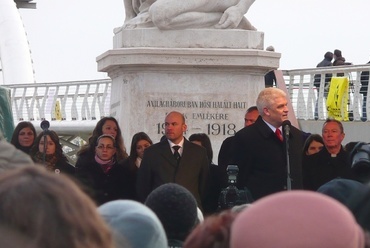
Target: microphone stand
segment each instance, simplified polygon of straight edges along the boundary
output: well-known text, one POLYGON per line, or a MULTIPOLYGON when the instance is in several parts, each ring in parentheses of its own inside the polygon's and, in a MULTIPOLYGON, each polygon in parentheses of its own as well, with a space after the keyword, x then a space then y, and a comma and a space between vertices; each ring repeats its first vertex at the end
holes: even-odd
POLYGON ((44 142, 43 147, 43 164, 46 165, 46 153, 47 143, 46 145, 47 141, 47 137, 46 133, 47 129, 44 129, 43 132, 43 138, 44 142))
POLYGON ((285 139, 286 153, 287 169, 287 190, 290 191, 292 189, 291 184, 292 180, 290 174, 290 164, 289 147, 289 137, 288 132, 285 132, 285 139))
POLYGON ((50 124, 47 120, 43 120, 40 125, 40 126, 43 131, 43 138, 44 142, 43 147, 43 164, 46 165, 46 156, 47 140, 47 136, 46 138, 47 134, 45 133, 47 133, 49 126, 50 128, 50 124))

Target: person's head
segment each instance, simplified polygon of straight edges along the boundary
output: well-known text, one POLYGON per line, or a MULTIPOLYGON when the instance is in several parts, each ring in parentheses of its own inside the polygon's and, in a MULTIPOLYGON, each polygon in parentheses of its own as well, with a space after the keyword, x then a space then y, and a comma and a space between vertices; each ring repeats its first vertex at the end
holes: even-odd
POLYGON ((341 50, 337 49, 335 49, 334 52, 334 58, 337 58, 342 57, 342 53, 341 50))
POLYGON ((311 155, 319 152, 323 148, 324 144, 323 138, 318 134, 311 134, 306 140, 304 144, 303 151, 304 154, 307 155, 311 155))
POLYGON ((88 144, 81 148, 81 150, 77 154, 81 154, 87 151, 94 153, 95 147, 97 143, 97 138, 102 135, 104 134, 108 134, 114 137, 115 139, 117 150, 117 159, 119 160, 124 159, 128 157, 124 143, 121 130, 119 125, 117 121, 114 117, 104 117, 98 121, 88 142, 88 144))
POLYGON ((324 58, 329 61, 332 61, 333 57, 333 53, 329 51, 325 53, 324 58))
POLYGON ((172 239, 184 241, 188 235, 197 223, 198 222, 197 211, 197 204, 194 197, 187 189, 180 185, 173 183, 168 183, 160 186, 153 190, 148 196, 144 204, 149 207, 157 215, 163 226, 166 232, 168 239, 172 239))
POLYGON ((336 178, 324 184, 318 188, 317 192, 324 194, 331 197, 335 199, 347 207, 353 212, 351 208, 352 208, 352 202, 358 195, 362 195, 369 190, 368 186, 364 184, 354 180, 340 178, 336 178))
POLYGON ((115 200, 104 204, 99 207, 98 211, 106 222, 112 229, 117 248, 121 248, 125 247, 120 244, 122 239, 123 238, 127 240, 131 248, 168 248, 166 234, 160 221, 153 211, 141 203, 130 200, 115 200))
POLYGON ((101 121, 101 123, 98 122, 97 127, 101 125, 101 134, 107 134, 112 136, 115 138, 116 138, 118 134, 118 130, 119 126, 117 121, 115 118, 111 117, 104 117, 101 121))
POLYGON ((88 196, 84 194, 76 184, 72 180, 61 174, 57 175, 47 172, 43 167, 33 166, 13 170, 0 174, 0 223, 5 227, 19 232, 37 247, 72 248, 109 248, 113 247, 113 240, 108 227, 96 211, 96 206, 88 196))
POLYGON ((39 152, 40 153, 44 153, 47 155, 53 155, 55 154, 58 158, 60 157, 64 157, 62 147, 59 140, 57 133, 51 130, 47 130, 43 132, 42 132, 36 137, 35 142, 31 150, 30 155, 34 155, 39 152), (46 148, 46 152, 44 152, 44 147, 46 148), (45 140, 45 136, 46 138, 46 143, 45 140))
POLYGON ((329 151, 339 151, 341 147, 342 142, 345 136, 345 135, 342 123, 340 121, 333 119, 327 119, 323 125, 322 131, 322 135, 325 146, 329 151))
POLYGON ((258 106, 253 106, 249 108, 248 108, 245 114, 244 121, 244 127, 252 125, 257 119, 259 115, 259 113, 257 107, 258 106))
POLYGON ((28 148, 32 147, 33 144, 36 137, 36 132, 35 128, 31 122, 23 121, 24 122, 19 122, 15 128, 10 143, 14 145, 17 149, 24 148, 28 148))
POLYGON ((185 123, 185 119, 184 115, 178 112, 175 111, 168 113, 165 119, 165 134, 167 139, 176 144, 178 144, 183 138, 183 134, 186 130, 187 129, 187 125, 185 123))
POLYGON ((259 113, 265 121, 277 128, 281 126, 284 120, 288 120, 288 114, 289 110, 287 104, 288 102, 286 97, 286 93, 282 90, 277 88, 270 87, 262 90, 259 94, 257 98, 257 106, 259 113))
POLYGON ((92 137, 96 137, 96 138, 103 134, 108 134, 114 137, 116 140, 122 139, 122 135, 121 130, 117 121, 114 117, 102 117, 104 118, 100 119, 96 125, 95 129, 93 131, 92 137))
POLYGON ((363 248, 365 243, 364 233, 361 227, 357 224, 355 219, 351 212, 343 205, 337 201, 327 196, 316 192, 295 190, 296 191, 285 191, 267 196, 253 203, 252 206, 242 211, 235 219, 231 229, 231 237, 230 248, 240 248, 244 247, 253 248, 259 248, 282 247, 287 248, 306 247, 327 248, 325 247, 348 248, 363 248))
POLYGON ((112 159, 116 153, 116 146, 114 137, 108 134, 104 134, 100 136, 99 136, 97 140, 97 144, 95 148, 95 153, 99 159, 103 160, 104 161, 108 161, 112 159))
POLYGON ((28 166, 33 166, 35 165, 31 157, 27 154, 19 150, 5 140, 0 140, 0 174, 7 172, 9 170, 17 169, 18 168, 28 166))
POLYGON ((268 46, 266 49, 266 51, 268 51, 275 52, 275 48, 272 46, 268 46))
POLYGON ((0 234, 1 232, 0 239, 0 247, 19 248, 37 248, 37 246, 36 246, 30 242, 31 240, 23 235, 20 230, 15 230, 14 228, 4 227, 0 222, 0 234))
POLYGON ((130 153, 130 157, 134 159, 139 158, 137 157, 143 158, 144 152, 145 149, 153 144, 152 140, 150 138, 147 134, 143 132, 135 133, 132 139, 130 153))
POLYGON ((204 133, 197 133, 189 136, 189 141, 190 141, 205 148, 207 152, 207 156, 209 161, 212 162, 213 156, 213 151, 210 139, 208 135, 204 133))
POLYGON ((205 218, 205 220, 196 226, 186 239, 183 245, 183 248, 229 248, 230 236, 231 226, 238 213, 229 210, 225 210, 218 214, 209 216, 205 218))

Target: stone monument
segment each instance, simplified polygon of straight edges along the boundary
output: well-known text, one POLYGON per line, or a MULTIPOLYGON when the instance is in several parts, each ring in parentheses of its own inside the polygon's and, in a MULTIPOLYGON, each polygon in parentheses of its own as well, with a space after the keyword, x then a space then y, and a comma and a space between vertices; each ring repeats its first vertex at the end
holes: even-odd
MULTIPOLYGON (((219 21, 207 21, 208 25, 190 22, 177 26, 169 22, 166 27, 155 25, 154 10, 161 4, 172 2, 179 4, 183 1, 169 0, 146 1, 140 0, 123 0, 141 6, 142 13, 134 11, 130 18, 126 18, 125 24, 120 28, 115 29, 113 48, 97 57, 99 71, 107 72, 112 81, 111 96, 111 114, 117 118, 121 126, 126 146, 129 147, 133 135, 137 132, 143 131, 147 133, 155 143, 164 135, 164 119, 167 113, 174 110, 182 112, 185 116, 188 129, 185 136, 189 137, 192 133, 206 133, 210 137, 214 151, 214 162, 217 163, 217 155, 222 141, 227 137, 233 135, 244 126, 244 115, 247 108, 254 105, 258 94, 264 87, 264 74, 269 70, 278 68, 281 54, 264 50, 264 34, 256 30, 244 16, 253 0, 235 0, 233 6, 221 8, 216 11, 210 8, 206 14, 211 13, 218 16, 219 21), (228 22, 234 24, 220 27, 228 17, 237 15, 235 7, 240 8, 245 7, 237 13, 244 13, 238 21, 228 22), (219 19, 226 15, 222 23, 219 19), (144 5, 150 3, 149 7, 144 5)), ((194 14, 194 9, 182 13, 194 14)), ((200 2, 202 0, 195 0, 194 4, 200 2)))

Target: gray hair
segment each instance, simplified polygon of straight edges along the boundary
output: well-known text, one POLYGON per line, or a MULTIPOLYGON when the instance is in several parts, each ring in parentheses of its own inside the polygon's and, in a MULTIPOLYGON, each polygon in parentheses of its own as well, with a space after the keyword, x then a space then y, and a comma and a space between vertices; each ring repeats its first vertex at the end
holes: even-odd
POLYGON ((263 89, 259 94, 257 98, 256 104, 260 115, 263 115, 264 111, 262 110, 267 107, 268 109, 274 103, 276 98, 281 97, 286 97, 286 93, 282 90, 277 88, 272 87, 268 87, 268 88, 263 89))

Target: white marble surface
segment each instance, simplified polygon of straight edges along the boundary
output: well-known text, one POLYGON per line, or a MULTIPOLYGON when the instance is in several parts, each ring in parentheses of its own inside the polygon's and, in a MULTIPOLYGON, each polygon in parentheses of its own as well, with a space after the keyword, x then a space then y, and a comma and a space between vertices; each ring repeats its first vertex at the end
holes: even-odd
POLYGON ((122 48, 109 50, 97 57, 98 65, 98 70, 108 72, 117 67, 124 68, 136 67, 144 71, 153 66, 165 67, 161 69, 171 69, 181 67, 185 68, 188 67, 192 68, 199 67, 211 67, 220 69, 233 68, 237 68, 246 71, 251 70, 258 71, 262 74, 273 68, 278 68, 279 64, 280 54, 261 50, 251 49, 218 49, 184 48, 122 48), (140 66, 145 66, 145 68, 140 68, 140 66))
POLYGON ((258 31, 236 30, 238 29, 228 30, 206 29, 165 30, 160 30, 156 28, 126 29, 116 28, 114 37, 113 48, 146 47, 178 48, 216 48, 239 49, 257 49, 264 50, 264 33, 258 31))
POLYGON ((268 70, 279 66, 280 54, 256 49, 176 48, 137 48, 122 48, 110 50, 101 55, 97 58, 99 71, 105 71, 112 78, 111 111, 112 115, 117 117, 122 129, 126 145, 129 146, 132 136, 137 132, 143 131, 149 134, 153 141, 157 142, 163 134, 163 122, 167 113, 174 110, 184 113, 188 125, 187 138, 193 133, 206 133, 210 136, 215 154, 214 161, 217 162, 217 155, 221 144, 224 139, 242 128, 244 124, 244 114, 247 108, 253 105, 260 90, 264 88, 264 80, 263 76, 268 70))
POLYGON ((245 16, 249 9, 255 0, 211 0, 213 1, 205 0, 186 1, 180 0, 124 0, 126 18, 123 27, 125 29, 137 29, 149 27, 155 27, 162 30, 171 30, 193 28, 235 29, 256 30, 254 26, 249 21, 245 16))

